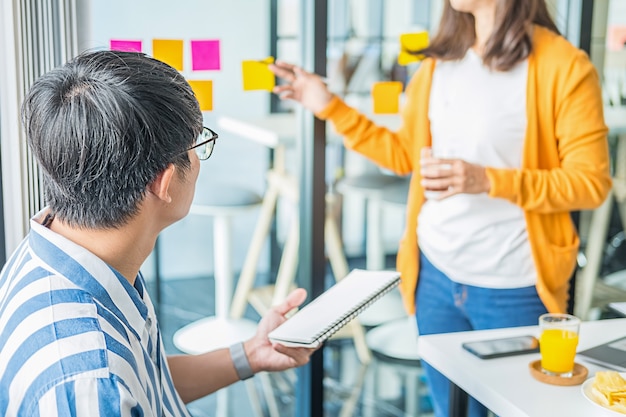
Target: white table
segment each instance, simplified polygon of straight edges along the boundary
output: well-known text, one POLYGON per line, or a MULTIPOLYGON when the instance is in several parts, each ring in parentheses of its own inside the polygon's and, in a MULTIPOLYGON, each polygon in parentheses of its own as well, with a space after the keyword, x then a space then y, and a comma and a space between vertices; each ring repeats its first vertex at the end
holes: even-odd
MULTIPOLYGON (((530 374, 528 364, 541 356, 537 353, 496 359, 482 360, 465 351, 461 346, 462 342, 529 334, 538 335, 538 326, 525 327, 419 336, 418 343, 418 351, 421 358, 440 371, 454 384, 482 403, 497 415, 507 417, 553 417, 557 416, 578 417, 590 417, 598 414, 599 409, 589 402, 583 395, 580 386, 554 386, 537 381, 530 374)), ((578 351, 586 349, 622 336, 626 335, 626 319, 604 320, 582 322, 578 351)), ((587 362, 578 357, 575 360, 588 368, 590 377, 603 368, 587 362)), ((463 416, 451 407, 450 416, 463 416)))

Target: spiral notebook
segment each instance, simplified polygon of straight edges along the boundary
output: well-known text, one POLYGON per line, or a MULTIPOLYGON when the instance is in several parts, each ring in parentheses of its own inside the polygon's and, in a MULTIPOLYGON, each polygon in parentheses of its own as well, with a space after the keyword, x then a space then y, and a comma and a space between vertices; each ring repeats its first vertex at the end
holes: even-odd
POLYGON ((315 348, 331 336, 379 298, 398 285, 400 281, 400 273, 393 271, 373 271, 354 269, 345 277, 298 311, 293 316, 268 334, 271 341, 290 346, 315 348))

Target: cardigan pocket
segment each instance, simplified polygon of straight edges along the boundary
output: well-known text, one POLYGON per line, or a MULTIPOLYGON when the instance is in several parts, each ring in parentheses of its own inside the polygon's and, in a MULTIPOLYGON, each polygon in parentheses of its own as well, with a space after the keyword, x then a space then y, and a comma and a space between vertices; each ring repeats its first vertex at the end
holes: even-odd
POLYGON ((557 245, 552 243, 548 243, 547 250, 543 251, 543 260, 542 265, 537 265, 539 275, 543 277, 545 285, 553 292, 563 287, 570 279, 576 267, 579 244, 579 240, 576 236, 574 243, 567 245, 557 245))

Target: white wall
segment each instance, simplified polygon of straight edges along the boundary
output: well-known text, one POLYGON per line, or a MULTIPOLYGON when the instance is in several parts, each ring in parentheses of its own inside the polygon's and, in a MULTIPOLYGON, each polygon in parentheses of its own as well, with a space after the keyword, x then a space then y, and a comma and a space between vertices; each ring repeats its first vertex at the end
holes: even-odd
POLYGON ((613 24, 626 25, 626 1, 620 0, 609 0, 609 13, 608 18, 610 26, 613 24))

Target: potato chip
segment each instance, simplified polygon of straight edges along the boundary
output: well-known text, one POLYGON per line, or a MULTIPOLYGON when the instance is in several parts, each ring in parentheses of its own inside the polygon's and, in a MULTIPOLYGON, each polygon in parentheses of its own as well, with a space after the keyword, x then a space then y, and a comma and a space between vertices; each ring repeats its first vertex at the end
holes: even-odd
POLYGON ((592 385, 591 390, 597 402, 611 409, 620 413, 626 414, 626 381, 617 371, 600 371, 596 373, 595 379, 592 385))

